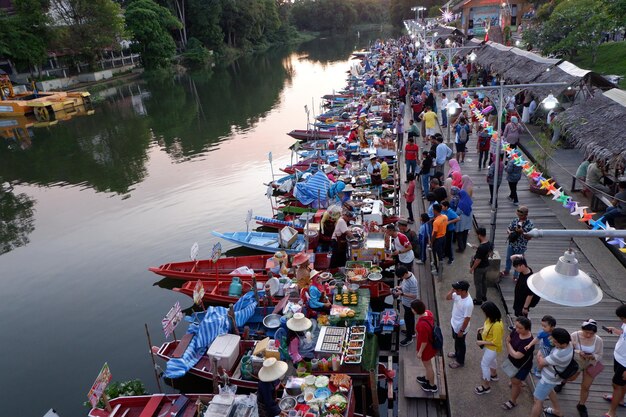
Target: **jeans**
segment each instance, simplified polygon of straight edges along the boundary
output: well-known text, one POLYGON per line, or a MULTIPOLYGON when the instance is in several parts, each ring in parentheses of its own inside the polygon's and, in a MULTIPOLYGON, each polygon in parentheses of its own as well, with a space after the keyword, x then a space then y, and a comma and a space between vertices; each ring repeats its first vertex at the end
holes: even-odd
POLYGON ((487 267, 483 268, 475 268, 473 275, 475 290, 475 299, 481 301, 486 301, 487 299, 486 294, 487 290, 486 275, 487 271, 487 267))
POLYGON ((446 257, 448 257, 449 261, 454 261, 453 240, 454 230, 447 230, 446 232, 444 253, 446 257))
POLYGON ((479 151, 479 159, 478 164, 479 168, 486 168, 489 161, 489 151, 479 151))
POLYGON ((513 201, 514 203, 518 203, 519 202, 517 192, 517 181, 513 182, 510 182, 509 180, 508 185, 509 183, 510 193, 509 197, 514 200, 513 201))
POLYGON ((452 328, 453 340, 454 338, 455 358, 456 362, 460 364, 460 365, 464 365, 466 352, 466 345, 465 341, 466 335, 461 336, 459 337, 457 333, 452 328))
POLYGON ((404 318, 406 330, 406 337, 407 339, 411 339, 415 333, 415 316, 411 308, 404 305, 403 306, 404 314, 404 318))
MULTIPOLYGON (((505 268, 505 272, 508 273, 510 272, 512 265, 511 256, 515 254, 524 254, 526 250, 526 248, 522 249, 513 249, 511 245, 507 245, 506 260, 505 268)), ((514 276, 516 279, 519 275, 520 274, 516 271, 514 271, 514 276)))
POLYGON ((445 240, 445 236, 440 238, 435 238, 432 243, 433 259, 436 268, 438 268, 438 263, 443 260, 444 254, 445 240))
POLYGON ((417 170, 417 161, 415 160, 406 160, 405 162, 406 168, 406 172, 407 178, 410 173, 411 173, 415 175, 417 170))
POLYGON ((408 220, 413 221, 414 221, 414 218, 412 206, 413 202, 406 201, 406 206, 408 213, 408 220))
POLYGON ((442 127, 447 126, 448 122, 447 117, 447 111, 444 109, 442 109, 441 112, 441 118, 442 124, 441 122, 442 127))
POLYGON ((424 196, 426 196, 429 192, 430 175, 431 174, 422 172, 421 175, 422 184, 422 188, 424 196))
MULTIPOLYGON (((492 184, 488 184, 490 192, 490 197, 489 204, 491 205, 493 201, 494 197, 494 185, 492 184)), ((498 192, 500 185, 500 183, 497 188, 496 193, 498 192)), ((497 200, 496 202, 496 209, 497 207, 497 200)))

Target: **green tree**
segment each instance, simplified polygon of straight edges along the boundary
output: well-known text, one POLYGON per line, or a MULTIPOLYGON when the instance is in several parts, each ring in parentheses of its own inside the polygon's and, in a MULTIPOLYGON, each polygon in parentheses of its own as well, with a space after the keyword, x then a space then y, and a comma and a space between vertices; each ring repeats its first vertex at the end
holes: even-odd
POLYGON ((24 65, 30 68, 37 66, 45 62, 47 55, 47 45, 45 40, 49 38, 48 17, 46 13, 47 0, 14 0, 14 14, 10 16, 0 12, 0 53, 10 58, 18 64, 24 65))
POLYGON ((176 45, 169 31, 180 28, 180 22, 172 15, 168 9, 155 3, 153 0, 130 0, 125 13, 126 27, 135 42, 133 48, 137 50, 141 53, 143 64, 147 69, 151 69, 168 66, 176 52, 176 45))
POLYGON ((188 36, 197 38, 205 47, 219 53, 223 47, 224 35, 220 26, 221 5, 219 0, 187 0, 187 20, 188 36))
POLYGON ((93 64, 104 49, 112 47, 119 48, 119 41, 122 37, 124 26, 121 7, 112 0, 50 0, 50 11, 54 21, 56 34, 55 47, 68 50, 87 59, 93 64))

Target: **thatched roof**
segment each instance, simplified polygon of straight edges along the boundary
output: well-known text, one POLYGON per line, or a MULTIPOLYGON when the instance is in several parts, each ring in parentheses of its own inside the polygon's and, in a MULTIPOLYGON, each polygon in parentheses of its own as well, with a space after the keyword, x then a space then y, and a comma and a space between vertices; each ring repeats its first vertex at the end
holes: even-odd
POLYGON ((599 90, 595 90, 594 96, 581 104, 573 106, 557 116, 557 122, 561 126, 568 141, 577 147, 583 149, 586 155, 593 155, 600 158, 610 160, 614 163, 626 163, 626 130, 623 123, 626 118, 626 92, 616 88, 603 93, 599 90))

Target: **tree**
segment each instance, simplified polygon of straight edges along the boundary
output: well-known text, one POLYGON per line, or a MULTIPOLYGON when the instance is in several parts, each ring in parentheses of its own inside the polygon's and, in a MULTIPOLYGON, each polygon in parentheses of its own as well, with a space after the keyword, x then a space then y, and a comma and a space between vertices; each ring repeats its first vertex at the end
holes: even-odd
POLYGON ((47 59, 47 46, 45 40, 49 38, 48 17, 45 11, 47 6, 46 0, 15 0, 14 5, 14 15, 8 16, 0 12, 0 53, 10 58, 19 64, 25 65, 30 68, 42 64, 47 59))
POLYGON ((176 45, 169 31, 180 28, 180 23, 170 12, 167 8, 157 5, 153 0, 131 0, 128 5, 125 12, 126 26, 127 30, 131 33, 135 42, 132 47, 140 52, 142 56, 143 63, 146 68, 151 69, 168 66, 176 52, 176 45))
POLYGON ((57 35, 56 46, 62 49, 67 49, 74 55, 79 55, 88 59, 93 64, 104 49, 113 47, 117 49, 122 36, 124 25, 121 7, 112 0, 50 0, 50 12, 53 18, 57 35))
POLYGON ((219 0, 187 0, 187 25, 189 36, 197 38, 207 48, 219 52, 223 46, 224 35, 220 26, 221 5, 219 0))

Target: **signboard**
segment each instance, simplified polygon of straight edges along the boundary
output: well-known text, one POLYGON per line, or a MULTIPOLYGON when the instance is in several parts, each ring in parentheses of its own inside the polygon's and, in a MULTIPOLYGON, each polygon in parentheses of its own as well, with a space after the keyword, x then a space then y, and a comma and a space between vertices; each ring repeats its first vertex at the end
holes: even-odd
POLYGON ((215 263, 220 258, 222 251, 221 242, 220 244, 219 242, 215 244, 212 250, 211 257, 212 262, 215 263))
POLYGON ((201 304, 203 297, 205 293, 205 290, 201 280, 198 280, 194 288, 193 292, 193 296, 194 304, 198 305, 201 304))
POLYGON ((110 382, 112 378, 108 365, 109 364, 105 362, 99 374, 93 384, 87 395, 92 407, 96 407, 97 404, 104 391, 110 382))
POLYGON ((484 35, 486 31, 489 26, 499 26, 500 12, 500 7, 489 6, 487 7, 478 7, 474 8, 470 14, 470 18, 473 22, 473 35, 484 35))
POLYGON ((196 241, 192 246, 190 252, 190 258, 195 261, 199 252, 199 245, 196 241))
POLYGON ((163 318, 162 322, 162 326, 164 331, 165 337, 168 338, 174 331, 176 327, 183 317, 182 311, 178 300, 173 307, 168 311, 167 315, 163 318))

